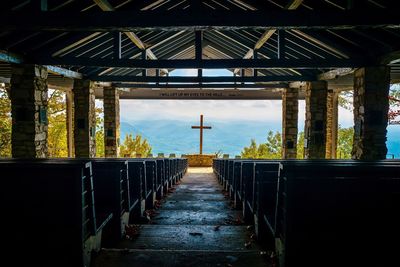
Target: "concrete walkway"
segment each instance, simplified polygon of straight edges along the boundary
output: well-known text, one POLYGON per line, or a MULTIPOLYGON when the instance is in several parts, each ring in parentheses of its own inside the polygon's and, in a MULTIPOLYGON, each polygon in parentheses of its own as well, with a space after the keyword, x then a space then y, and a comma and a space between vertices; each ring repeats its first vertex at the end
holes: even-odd
POLYGON ((211 168, 190 168, 180 184, 176 186, 174 192, 168 195, 162 202, 160 209, 156 210, 155 215, 152 219, 150 224, 140 226, 138 236, 132 240, 126 240, 120 243, 116 249, 103 249, 94 262, 94 267, 138 267, 161 266, 167 267, 178 266, 203 267, 207 266, 236 267, 248 267, 269 266, 266 261, 267 257, 252 239, 252 229, 241 223, 240 211, 233 210, 230 206, 229 199, 224 196, 222 189, 214 175, 211 168))

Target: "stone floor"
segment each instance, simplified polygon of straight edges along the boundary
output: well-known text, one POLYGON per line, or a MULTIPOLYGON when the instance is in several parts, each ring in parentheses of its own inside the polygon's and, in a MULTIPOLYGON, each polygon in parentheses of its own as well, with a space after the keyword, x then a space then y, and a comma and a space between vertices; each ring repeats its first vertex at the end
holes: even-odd
POLYGON ((213 173, 211 168, 190 168, 180 184, 176 186, 172 193, 162 200, 160 208, 155 211, 155 215, 149 224, 140 225, 137 237, 132 240, 124 240, 114 249, 103 249, 95 260, 93 266, 98 267, 138 267, 161 266, 165 267, 180 266, 200 267, 210 266, 233 267, 250 267, 269 266, 266 255, 252 238, 252 228, 242 224, 240 212, 231 208, 229 200, 224 194, 213 173))

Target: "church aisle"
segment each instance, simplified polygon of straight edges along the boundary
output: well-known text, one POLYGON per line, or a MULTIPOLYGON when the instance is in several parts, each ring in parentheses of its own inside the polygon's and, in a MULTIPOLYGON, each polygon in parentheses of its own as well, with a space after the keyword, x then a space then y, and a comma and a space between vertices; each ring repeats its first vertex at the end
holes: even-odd
POLYGON ((156 211, 156 216, 152 219, 150 224, 140 226, 139 235, 133 240, 124 240, 114 249, 103 249, 94 261, 93 267, 139 267, 162 266, 168 267, 179 266, 201 267, 206 266, 236 267, 247 266, 269 266, 261 249, 251 238, 252 234, 251 228, 241 223, 240 211, 230 209, 229 200, 225 198, 222 189, 214 175, 211 168, 190 168, 180 184, 176 186, 174 192, 165 198, 160 209, 156 211))

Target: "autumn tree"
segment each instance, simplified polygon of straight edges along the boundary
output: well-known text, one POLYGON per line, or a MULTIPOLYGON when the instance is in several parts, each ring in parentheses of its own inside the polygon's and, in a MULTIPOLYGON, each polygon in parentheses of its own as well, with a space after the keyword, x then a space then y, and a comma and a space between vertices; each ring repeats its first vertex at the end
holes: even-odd
POLYGON ((11 157, 11 132, 12 128, 11 115, 11 102, 9 98, 6 90, 2 89, 0 89, 0 157, 11 157))
POLYGON ((304 132, 300 132, 299 134, 298 132, 297 147, 297 159, 303 159, 304 157, 304 140, 305 142, 304 132))
POLYGON ((279 131, 275 132, 269 131, 267 135, 267 139, 265 143, 262 143, 258 145, 253 138, 249 147, 244 147, 241 153, 242 158, 263 159, 261 158, 268 159, 280 159, 282 151, 282 144, 281 135, 279 131))
POLYGON ((143 157, 147 157, 152 151, 152 147, 151 146, 146 139, 143 139, 141 135, 137 135, 133 138, 132 134, 127 134, 125 137, 124 142, 121 144, 120 149, 120 156, 123 157, 132 157, 139 154, 143 157))
POLYGON ((59 90, 55 90, 49 89, 48 104, 48 149, 49 157, 67 157, 68 155, 67 133, 66 122, 66 113, 65 92, 59 90))
POLYGON ((96 141, 96 157, 105 157, 104 135, 104 126, 103 109, 99 107, 97 107, 95 108, 96 120, 96 131, 95 135, 96 141))

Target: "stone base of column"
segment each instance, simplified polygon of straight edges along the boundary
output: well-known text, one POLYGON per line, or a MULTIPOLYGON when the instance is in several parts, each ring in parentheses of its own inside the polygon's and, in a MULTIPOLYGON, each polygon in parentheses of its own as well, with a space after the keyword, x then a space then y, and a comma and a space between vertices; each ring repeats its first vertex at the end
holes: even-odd
POLYGON ((48 128, 47 113, 48 103, 47 68, 37 65, 19 65, 13 67, 12 72, 10 97, 12 105, 12 156, 19 158, 46 158, 48 155, 48 140, 47 142, 48 128))
POLYGON ((324 159, 326 152, 326 131, 327 109, 327 82, 323 81, 317 81, 315 82, 308 82, 306 86, 306 112, 304 150, 306 160, 307 159, 324 159))
POLYGON ((390 83, 390 67, 369 67, 359 69, 355 71, 354 88, 354 138, 352 154, 352 159, 359 159, 374 160, 385 159, 387 154, 386 139, 388 121, 389 99, 388 99, 390 83))
POLYGON ((298 123, 298 89, 292 88, 288 88, 283 92, 282 97, 282 133, 282 159, 295 159, 297 156, 297 145, 298 123))

